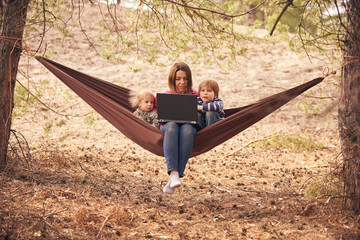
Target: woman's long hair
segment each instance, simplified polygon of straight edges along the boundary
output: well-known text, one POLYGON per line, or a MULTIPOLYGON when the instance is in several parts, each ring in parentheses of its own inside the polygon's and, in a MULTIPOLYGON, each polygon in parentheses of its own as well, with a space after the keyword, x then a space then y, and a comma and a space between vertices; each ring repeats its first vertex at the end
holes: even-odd
POLYGON ((183 71, 186 73, 188 81, 187 92, 187 93, 191 92, 192 86, 193 85, 192 80, 192 76, 190 68, 186 63, 182 62, 176 62, 170 69, 170 71, 168 81, 168 85, 170 89, 170 91, 176 93, 176 86, 175 82, 176 78, 176 73, 179 71, 183 71))

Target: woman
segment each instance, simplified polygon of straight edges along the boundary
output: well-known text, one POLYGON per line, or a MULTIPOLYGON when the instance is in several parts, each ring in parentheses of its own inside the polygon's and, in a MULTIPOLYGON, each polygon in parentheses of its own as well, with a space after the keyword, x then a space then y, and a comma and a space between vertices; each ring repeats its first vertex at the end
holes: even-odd
MULTIPOLYGON (((164 135, 164 144, 163 142, 164 155, 166 160, 168 173, 170 177, 169 181, 163 189, 163 193, 173 194, 176 188, 181 185, 180 178, 183 177, 185 167, 192 151, 194 136, 197 131, 193 125, 189 124, 182 124, 174 122, 168 122, 160 128, 164 135)), ((165 93, 178 94, 191 94, 198 95, 198 91, 192 88, 192 78, 191 71, 188 65, 182 62, 180 62, 173 65, 170 70, 168 81, 168 88, 165 93)))

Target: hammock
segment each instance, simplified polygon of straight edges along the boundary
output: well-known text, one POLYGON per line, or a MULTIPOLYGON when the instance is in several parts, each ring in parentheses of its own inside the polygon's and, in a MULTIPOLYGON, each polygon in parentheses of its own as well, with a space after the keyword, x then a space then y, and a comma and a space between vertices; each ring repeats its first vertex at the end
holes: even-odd
MULTIPOLYGON (((132 108, 129 101, 130 90, 114 84, 85 74, 43 57, 36 57, 42 64, 86 102, 95 110, 127 137, 145 149, 159 156, 163 156, 163 133, 158 129, 132 114, 135 109, 132 108)), ((193 157, 206 152, 229 139, 257 122, 305 91, 321 82, 324 78, 317 78, 288 90, 273 95, 243 107, 228 109, 225 110, 226 118, 197 132, 194 139, 194 143, 191 157, 193 157)))

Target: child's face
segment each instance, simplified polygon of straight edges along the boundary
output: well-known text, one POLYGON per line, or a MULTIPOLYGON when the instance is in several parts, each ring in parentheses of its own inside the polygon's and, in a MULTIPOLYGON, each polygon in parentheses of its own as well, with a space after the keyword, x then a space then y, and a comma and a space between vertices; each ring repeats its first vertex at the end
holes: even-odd
POLYGON ((207 103, 213 101, 215 98, 216 97, 214 92, 213 89, 209 88, 211 87, 206 85, 202 87, 201 88, 199 93, 200 97, 204 103, 207 103))
POLYGON ((140 102, 138 107, 141 111, 146 112, 153 110, 154 106, 154 98, 148 97, 145 98, 140 101, 142 102, 140 102))

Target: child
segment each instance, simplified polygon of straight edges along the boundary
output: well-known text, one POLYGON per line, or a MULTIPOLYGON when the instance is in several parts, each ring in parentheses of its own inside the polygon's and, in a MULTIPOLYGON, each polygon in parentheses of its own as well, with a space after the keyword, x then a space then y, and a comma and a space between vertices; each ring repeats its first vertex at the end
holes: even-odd
POLYGON ((206 127, 219 121, 225 118, 225 114, 223 108, 223 101, 218 98, 219 94, 219 87, 216 81, 212 80, 204 80, 199 85, 198 110, 199 124, 198 124, 201 129, 206 127))
POLYGON ((154 108, 155 98, 155 97, 150 91, 146 90, 141 90, 137 95, 133 95, 130 100, 133 108, 138 108, 134 111, 134 115, 140 118, 154 126, 154 127, 159 128, 158 118, 156 109, 154 108))

